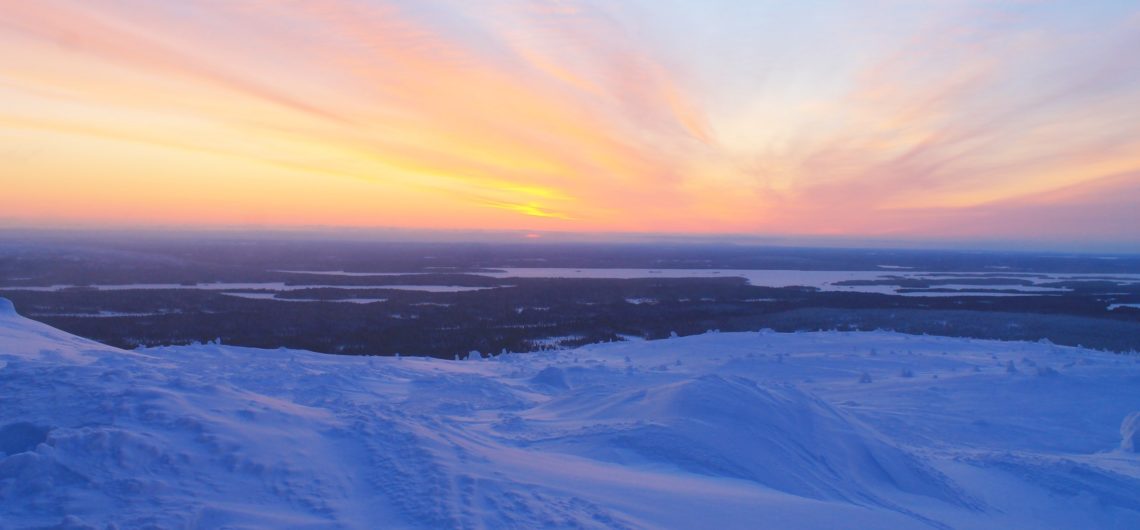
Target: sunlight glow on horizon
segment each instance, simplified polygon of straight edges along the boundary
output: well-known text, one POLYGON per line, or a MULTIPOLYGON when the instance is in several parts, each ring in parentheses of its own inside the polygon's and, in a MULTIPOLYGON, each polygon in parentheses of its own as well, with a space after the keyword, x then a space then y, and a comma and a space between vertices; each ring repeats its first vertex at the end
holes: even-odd
POLYGON ((1089 2, 835 2, 491 0, 487 2, 370 0, 278 1, 0 0, 0 227, 78 225, 139 226, 323 226, 588 232, 724 233, 815 236, 1100 239, 1140 243, 1140 73, 1132 56, 1140 46, 1140 5, 1108 0, 1089 2))

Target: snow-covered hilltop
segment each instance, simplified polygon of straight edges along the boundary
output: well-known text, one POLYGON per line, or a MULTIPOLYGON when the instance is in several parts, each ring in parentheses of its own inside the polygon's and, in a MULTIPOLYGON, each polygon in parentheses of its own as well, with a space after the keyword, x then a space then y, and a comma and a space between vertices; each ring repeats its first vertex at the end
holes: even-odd
POLYGON ((124 351, 87 341, 19 316, 0 298, 0 528, 144 528, 820 528, 1140 528, 1140 363, 1137 358, 1040 344, 992 342, 880 333, 725 333, 650 342, 628 342, 459 362, 417 358, 337 357, 290 350, 260 350, 214 345, 124 351))

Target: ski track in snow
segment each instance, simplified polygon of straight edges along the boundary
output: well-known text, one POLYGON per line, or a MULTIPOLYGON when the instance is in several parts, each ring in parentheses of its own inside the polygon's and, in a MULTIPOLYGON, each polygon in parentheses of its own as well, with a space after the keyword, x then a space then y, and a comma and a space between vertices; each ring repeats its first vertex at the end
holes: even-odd
POLYGON ((1137 358, 1038 343, 999 342, 886 333, 717 333, 658 341, 627 342, 458 362, 426 358, 340 357, 293 350, 262 350, 210 344, 125 351, 87 341, 19 316, 0 298, 0 528, 1085 528, 1140 528, 1140 459, 1134 451, 1140 396, 1140 363, 1137 358))

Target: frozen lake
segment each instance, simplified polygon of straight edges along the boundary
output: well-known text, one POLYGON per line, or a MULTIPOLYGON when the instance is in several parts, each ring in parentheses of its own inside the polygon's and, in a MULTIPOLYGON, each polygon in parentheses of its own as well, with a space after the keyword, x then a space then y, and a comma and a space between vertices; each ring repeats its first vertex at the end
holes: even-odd
POLYGON ((1005 274, 989 272, 963 273, 938 273, 922 271, 902 271, 895 269, 876 271, 741 270, 733 269, 636 269, 614 268, 503 268, 496 272, 479 273, 481 275, 499 278, 577 278, 600 279, 679 278, 715 278, 736 277, 746 279, 751 285, 769 287, 813 287, 825 291, 874 293, 909 296, 986 296, 1033 295, 1069 292, 1069 289, 1040 285, 1061 281, 1114 281, 1122 283, 1140 283, 1140 274, 1107 275, 1103 274, 1005 274), (931 288, 940 290, 899 292, 901 285, 839 285, 847 281, 882 281, 891 279, 948 282, 931 288), (986 285, 951 283, 954 279, 973 280, 985 279, 994 282, 986 285), (1014 291, 1019 293, 994 293, 993 290, 1014 291), (945 292, 940 289, 957 289, 959 292, 945 292), (1030 281, 1034 285, 1023 285, 1030 281))
POLYGON ((380 302, 386 302, 387 298, 352 298, 321 300, 322 299, 294 298, 277 298, 275 293, 224 292, 221 292, 222 295, 240 298, 263 300, 273 300, 285 302, 318 302, 341 303, 349 303, 364 304, 380 302))
POLYGON ((191 285, 179 284, 104 284, 85 286, 68 285, 0 287, 0 290, 54 292, 66 289, 82 288, 105 291, 126 290, 202 290, 230 291, 255 290, 283 292, 310 289, 376 289, 433 292, 463 292, 490 289, 495 287, 479 287, 440 285, 294 285, 281 282, 229 283, 220 282, 218 283, 203 283, 191 285))
MULTIPOLYGON (((1068 293, 1070 289, 1049 284, 1066 281, 1085 282, 1110 281, 1125 284, 1140 284, 1140 274, 1058 274, 1048 273, 936 272, 895 269, 852 271, 701 269, 562 268, 505 268, 469 274, 506 280, 511 278, 550 279, 743 278, 752 285, 766 287, 810 287, 825 291, 871 293, 908 296, 1020 296, 1068 293), (905 284, 914 281, 933 282, 929 287, 914 287, 905 284), (874 285, 842 285, 851 282, 885 282, 874 285)), ((0 287, 0 290, 54 292, 66 289, 83 288, 107 291, 118 290, 200 290, 221 291, 246 298, 277 299, 270 293, 245 296, 234 291, 262 291, 283 292, 307 289, 378 289, 446 293, 474 291, 507 287, 480 287, 445 285, 356 285, 297 284, 281 282, 218 282, 193 284, 158 283, 28 286, 0 287)), ((321 271, 286 270, 281 272, 319 276, 354 277, 375 277, 425 274, 417 273, 321 271)), ((369 303, 380 299, 362 298, 356 303, 369 303)))

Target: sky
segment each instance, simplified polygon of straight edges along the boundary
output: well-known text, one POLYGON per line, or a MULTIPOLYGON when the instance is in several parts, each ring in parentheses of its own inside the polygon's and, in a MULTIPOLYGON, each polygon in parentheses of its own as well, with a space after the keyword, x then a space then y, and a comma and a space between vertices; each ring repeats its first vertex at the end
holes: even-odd
POLYGON ((806 0, 793 2, 756 0, 0 0, 0 227, 364 227, 590 233, 740 234, 751 236, 1044 241, 1058 244, 1091 242, 1140 247, 1140 3, 1130 1, 806 0))

